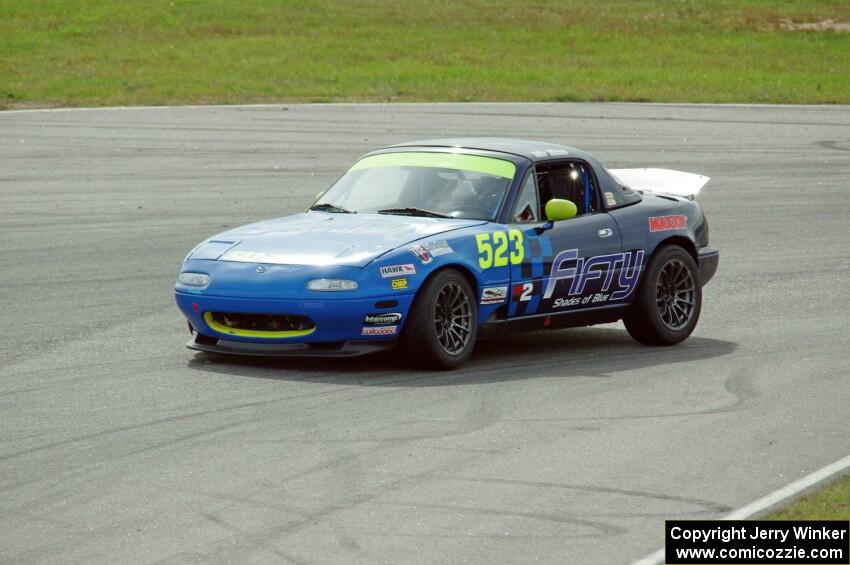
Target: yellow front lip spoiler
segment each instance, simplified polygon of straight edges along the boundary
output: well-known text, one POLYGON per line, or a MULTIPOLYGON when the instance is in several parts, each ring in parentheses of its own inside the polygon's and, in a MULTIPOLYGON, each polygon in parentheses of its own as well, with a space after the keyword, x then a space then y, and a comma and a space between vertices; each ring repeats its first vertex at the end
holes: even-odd
POLYGON ((303 337, 315 333, 316 327, 304 330, 270 331, 265 331, 247 330, 228 327, 217 322, 213 318, 211 312, 204 312, 204 320, 209 327, 219 333, 232 335, 242 337, 274 339, 303 337))

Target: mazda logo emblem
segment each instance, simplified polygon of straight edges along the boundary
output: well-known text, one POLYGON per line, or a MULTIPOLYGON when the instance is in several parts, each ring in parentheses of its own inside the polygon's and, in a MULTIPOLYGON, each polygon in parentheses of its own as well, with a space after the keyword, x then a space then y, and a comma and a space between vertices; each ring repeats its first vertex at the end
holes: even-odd
POLYGON ((259 273, 264 273, 268 271, 269 270, 269 266, 267 265, 258 265, 256 269, 256 272, 259 273))

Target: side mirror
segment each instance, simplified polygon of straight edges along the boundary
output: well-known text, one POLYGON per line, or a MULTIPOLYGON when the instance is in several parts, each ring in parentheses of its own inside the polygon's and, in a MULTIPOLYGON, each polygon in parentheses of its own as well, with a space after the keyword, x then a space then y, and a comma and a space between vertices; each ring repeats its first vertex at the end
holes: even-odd
POLYGON ((577 215, 577 207, 573 202, 563 199, 552 199, 545 203, 545 212, 547 219, 551 222, 566 220, 572 218, 577 215))

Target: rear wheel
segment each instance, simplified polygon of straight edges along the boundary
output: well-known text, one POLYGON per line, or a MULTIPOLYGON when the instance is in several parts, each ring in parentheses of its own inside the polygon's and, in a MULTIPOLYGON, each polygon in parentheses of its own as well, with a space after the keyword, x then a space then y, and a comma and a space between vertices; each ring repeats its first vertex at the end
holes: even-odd
POLYGON ((652 345, 671 345, 681 342, 693 332, 700 315, 702 298, 697 266, 692 256, 684 249, 678 246, 672 245, 661 249, 654 255, 647 268, 635 301, 624 321, 628 331, 633 338, 642 343, 652 345))
POLYGON ((411 362, 422 367, 445 370, 455 368, 463 364, 469 357, 473 351, 477 334, 477 306, 472 288, 464 276, 455 270, 449 269, 438 273, 426 282, 415 298, 407 318, 401 340, 404 351, 411 362))

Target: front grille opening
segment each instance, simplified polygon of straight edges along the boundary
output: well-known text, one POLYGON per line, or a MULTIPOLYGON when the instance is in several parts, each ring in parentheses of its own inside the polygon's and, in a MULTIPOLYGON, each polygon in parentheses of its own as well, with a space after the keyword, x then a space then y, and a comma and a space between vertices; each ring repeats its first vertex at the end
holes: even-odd
POLYGON ((247 330, 265 332, 304 331, 314 329, 316 324, 308 317, 299 315, 279 314, 274 315, 212 312, 211 316, 216 323, 235 330, 247 330))

